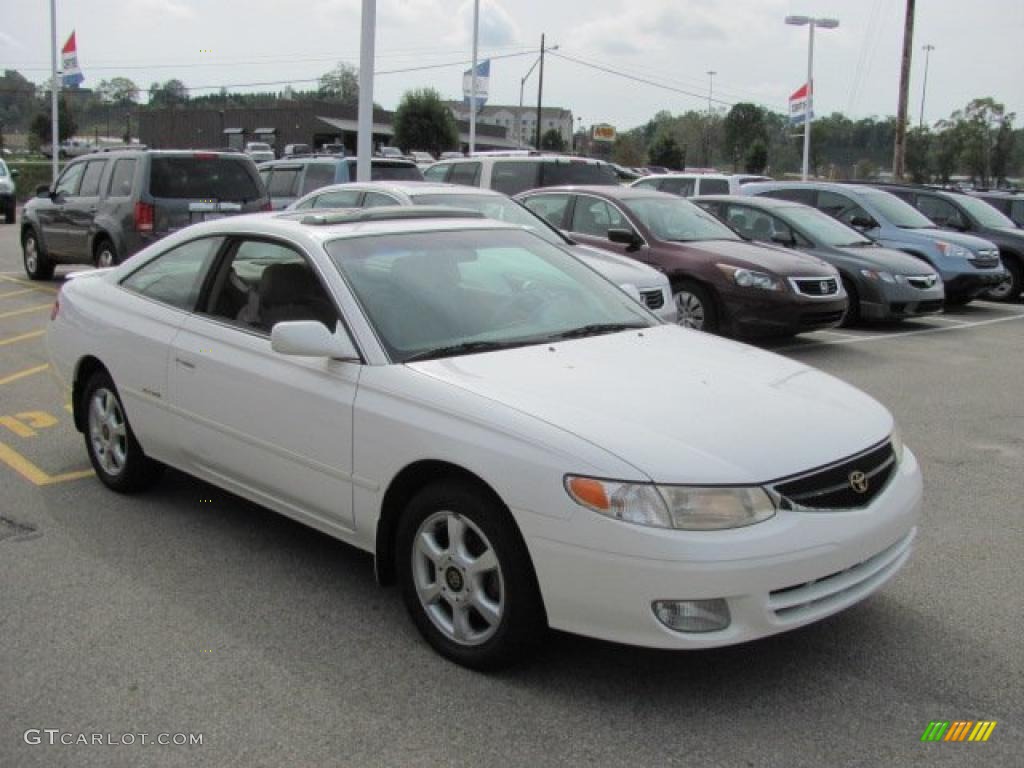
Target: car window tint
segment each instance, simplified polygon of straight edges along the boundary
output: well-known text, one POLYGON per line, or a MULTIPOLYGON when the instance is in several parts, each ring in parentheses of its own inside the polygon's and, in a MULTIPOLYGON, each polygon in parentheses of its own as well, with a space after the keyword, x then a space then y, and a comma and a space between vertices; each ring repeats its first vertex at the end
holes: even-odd
POLYGON ((545 187, 567 185, 613 185, 618 186, 618 179, 612 167, 605 163, 574 161, 567 162, 563 161, 547 162, 541 163, 541 180, 539 185, 545 187))
POLYGON ((765 196, 786 200, 798 202, 809 205, 814 205, 815 201, 815 190, 809 189, 787 188, 789 189, 777 189, 766 192, 765 196))
POLYGON ((55 195, 68 197, 76 195, 85 167, 84 162, 69 166, 58 179, 55 191, 55 195))
POLYGON ((870 214, 853 200, 843 195, 823 190, 819 193, 817 208, 822 211, 848 225, 855 219, 871 219, 870 214))
POLYGON ((124 158, 115 162, 113 172, 111 176, 108 192, 108 196, 113 197, 125 197, 131 195, 136 165, 136 159, 124 158))
POLYGON ((539 171, 540 163, 536 161, 517 162, 505 161, 500 161, 493 164, 491 174, 491 188, 509 195, 513 195, 537 187, 539 183, 539 171))
POLYGON ((423 181, 423 174, 415 164, 407 161, 376 161, 371 164, 371 180, 376 181, 423 181))
POLYGON ((444 182, 451 166, 451 164, 438 164, 430 167, 423 172, 424 179, 428 181, 439 182, 444 182))
POLYGON ((527 208, 557 228, 563 228, 565 224, 565 214, 570 198, 569 194, 544 194, 531 197, 524 201, 527 208))
POLYGON ((700 179, 700 194, 704 195, 725 194, 729 194, 729 184, 727 180, 723 179, 700 179))
POLYGON ((338 190, 323 193, 316 198, 313 207, 320 208, 346 208, 357 207, 362 193, 356 190, 338 190))
POLYGON ((267 187, 269 194, 273 197, 288 197, 295 196, 300 173, 300 169, 284 168, 278 168, 274 170, 267 187))
POLYGON ((964 222, 963 217, 958 209, 951 203, 940 198, 928 195, 920 195, 917 199, 917 208, 932 221, 940 226, 962 226, 964 222))
POLYGON ((305 173, 302 184, 301 194, 304 195, 315 190, 328 185, 334 182, 336 167, 335 163, 309 163, 305 169, 305 173))
POLYGON ((377 207, 398 205, 399 203, 396 199, 388 195, 370 191, 365 194, 363 203, 363 207, 368 208, 377 207))
POLYGON ((481 171, 481 164, 476 161, 471 163, 462 163, 454 165, 449 181, 454 184, 460 184, 470 186, 479 186, 481 171))
POLYGON ((1020 226, 1024 227, 1024 200, 1016 200, 1011 203, 1009 214, 1008 214, 1012 220, 1020 226))
POLYGON ((601 238, 607 238, 608 230, 616 227, 615 220, 622 221, 622 217, 615 212, 605 201, 587 196, 578 196, 575 205, 572 218, 571 231, 577 233, 589 235, 601 238))
POLYGON ((106 165, 106 161, 90 161, 87 165, 82 178, 82 182, 80 186, 79 195, 85 197, 94 197, 99 195, 100 182, 106 165))
POLYGON ((147 263, 122 281, 123 288, 149 298, 190 312, 195 305, 206 273, 224 238, 215 237, 195 240, 181 245, 164 253, 147 263))
POLYGON ((653 189, 657 189, 659 180, 653 179, 643 179, 636 182, 633 186, 639 188, 653 189))
POLYGON ((685 197, 691 197, 694 193, 695 183, 693 179, 685 178, 673 178, 669 179, 662 179, 659 187, 660 191, 685 197))
POLYGON ((337 312, 311 266, 300 253, 282 244, 261 240, 242 240, 235 249, 232 256, 223 263, 210 295, 207 314, 267 335, 277 322, 312 320, 321 322, 333 332, 337 323, 337 312))
POLYGON ((763 219, 767 220, 769 218, 758 211, 747 206, 729 204, 725 206, 724 219, 726 223, 744 237, 750 239, 760 239, 754 237, 754 222, 763 219))
POLYGON ((197 154, 181 156, 156 156, 152 158, 150 170, 150 193, 157 198, 186 199, 233 201, 237 202, 255 200, 261 196, 254 167, 251 160, 243 156, 228 156, 197 154))

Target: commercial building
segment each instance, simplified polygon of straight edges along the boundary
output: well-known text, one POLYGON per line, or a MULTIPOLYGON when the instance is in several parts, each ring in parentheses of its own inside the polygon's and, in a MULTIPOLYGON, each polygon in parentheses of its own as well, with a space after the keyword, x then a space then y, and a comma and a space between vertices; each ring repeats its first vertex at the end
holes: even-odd
MULTIPOLYGON (((478 132, 487 127, 499 127, 507 130, 507 138, 520 147, 531 147, 535 144, 537 111, 535 106, 486 105, 478 111, 477 120, 478 132)), ((558 130, 567 148, 572 146, 574 129, 572 111, 559 107, 546 107, 541 110, 541 135, 552 129, 558 130)), ((446 103, 457 120, 468 124, 470 113, 469 106, 462 102, 451 101, 446 103)))

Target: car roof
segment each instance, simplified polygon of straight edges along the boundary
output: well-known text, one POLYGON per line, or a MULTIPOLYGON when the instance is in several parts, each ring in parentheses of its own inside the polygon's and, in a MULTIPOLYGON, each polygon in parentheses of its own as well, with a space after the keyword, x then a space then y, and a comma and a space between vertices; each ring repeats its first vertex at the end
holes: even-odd
POLYGON ((583 193, 606 197, 613 199, 632 199, 656 197, 677 200, 685 199, 675 195, 656 190, 610 185, 564 185, 560 186, 543 187, 525 191, 520 195, 525 195, 556 193, 583 193))
POLYGON ((751 182, 743 186, 744 190, 794 189, 804 189, 840 192, 844 191, 865 192, 873 190, 878 191, 886 191, 869 185, 853 183, 842 183, 823 181, 763 181, 759 182, 751 182))
POLYGON ((501 193, 490 189, 448 183, 427 181, 378 180, 374 181, 338 183, 319 188, 309 193, 311 195, 328 191, 338 191, 348 189, 366 190, 367 191, 376 190, 412 196, 424 194, 471 194, 483 196, 507 197, 501 193))
MULTIPOLYGON (((712 172, 702 173, 704 172, 683 171, 675 172, 652 174, 646 175, 637 180, 654 180, 680 178, 692 178, 729 180, 741 176, 741 173, 732 175, 722 173, 712 172)), ((742 176, 749 176, 749 174, 743 174, 742 176)))
POLYGON ((787 200, 776 198, 757 196, 733 195, 701 195, 690 198, 692 202, 706 201, 711 202, 729 202, 767 209, 772 209, 796 207, 808 207, 797 201, 787 200))

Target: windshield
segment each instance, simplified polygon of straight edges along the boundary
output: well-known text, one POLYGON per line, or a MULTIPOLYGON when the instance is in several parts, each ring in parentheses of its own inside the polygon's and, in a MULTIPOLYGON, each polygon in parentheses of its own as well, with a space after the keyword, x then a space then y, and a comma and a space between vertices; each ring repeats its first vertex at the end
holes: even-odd
POLYGON ((981 226, 993 228, 1016 228, 1016 224, 1009 218, 986 202, 982 200, 964 195, 965 196, 957 196, 956 200, 981 226))
POLYGON ((860 191, 860 195, 873 206, 888 223, 899 228, 935 228, 935 224, 909 204, 887 192, 879 190, 860 191))
POLYGON ((740 240, 738 235, 714 217, 688 201, 681 198, 644 197, 646 198, 628 198, 620 201, 651 233, 656 239, 668 241, 740 240))
POLYGON ((566 240, 541 218, 513 200, 497 195, 463 194, 422 194, 411 196, 416 205, 436 205, 475 210, 480 212, 488 218, 528 228, 544 239, 556 245, 566 245, 566 240))
POLYGON ((564 251, 519 228, 396 234, 332 240, 325 246, 335 265, 343 274, 388 353, 395 362, 498 348, 550 342, 562 335, 593 328, 595 333, 654 325, 658 322, 628 295, 564 251))
POLYGON ((797 229, 815 244, 835 247, 869 245, 873 242, 854 229, 845 225, 828 215, 816 209, 803 206, 792 206, 777 209, 777 213, 788 223, 797 229))
POLYGON ((157 156, 152 158, 150 173, 150 193, 154 198, 209 199, 242 202, 256 199, 261 196, 256 173, 251 160, 245 156, 157 156))

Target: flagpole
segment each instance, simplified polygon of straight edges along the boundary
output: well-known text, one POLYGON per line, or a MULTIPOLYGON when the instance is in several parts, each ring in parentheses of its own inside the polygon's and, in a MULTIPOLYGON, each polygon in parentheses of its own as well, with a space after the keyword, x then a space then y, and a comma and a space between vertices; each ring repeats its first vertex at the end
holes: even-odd
POLYGON ((51 135, 52 185, 56 184, 59 168, 59 123, 58 94, 59 84, 57 64, 57 47, 56 0, 50 0, 51 22, 51 73, 52 77, 51 88, 52 99, 51 108, 51 120, 52 128, 51 135))
POLYGON ((475 153, 476 133, 476 118, 478 50, 479 8, 479 0, 474 0, 473 31, 470 97, 469 155, 475 153))

